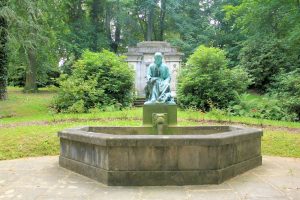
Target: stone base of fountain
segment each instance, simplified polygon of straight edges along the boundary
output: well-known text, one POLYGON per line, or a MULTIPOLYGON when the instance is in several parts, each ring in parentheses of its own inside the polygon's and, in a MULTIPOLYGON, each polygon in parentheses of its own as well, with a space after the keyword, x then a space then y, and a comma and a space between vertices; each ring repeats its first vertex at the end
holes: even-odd
POLYGON ((143 125, 148 125, 152 126, 154 124, 153 120, 154 116, 154 114, 165 114, 166 116, 166 124, 171 125, 176 125, 177 123, 177 105, 163 104, 148 104, 143 106, 143 125))
POLYGON ((151 126, 145 126, 143 127, 86 127, 69 129, 59 132, 61 150, 59 160, 59 164, 63 167, 111 186, 139 186, 162 185, 184 185, 217 184, 262 164, 261 149, 261 141, 262 131, 256 129, 227 126, 191 126, 187 127, 175 126, 168 126, 164 135, 156 135, 156 130, 151 126))

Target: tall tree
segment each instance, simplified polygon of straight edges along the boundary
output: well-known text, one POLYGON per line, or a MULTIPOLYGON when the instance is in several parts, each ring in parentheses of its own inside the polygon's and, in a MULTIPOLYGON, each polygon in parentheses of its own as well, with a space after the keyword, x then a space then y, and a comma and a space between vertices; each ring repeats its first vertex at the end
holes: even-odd
POLYGON ((4 10, 7 5, 7 0, 1 0, 0 3, 0 48, 0 100, 5 100, 7 96, 7 88, 6 90, 7 84, 7 75, 8 61, 7 42, 7 32, 8 26, 6 17, 2 15, 2 11, 4 10))
POLYGON ((91 48, 91 50, 95 51, 99 51, 101 47, 101 46, 99 43, 99 42, 102 38, 101 37, 101 33, 104 33, 104 25, 103 21, 104 14, 104 10, 106 2, 102 0, 93 0, 91 3, 91 11, 90 16, 92 24, 92 36, 93 42, 91 48))
POLYGON ((282 73, 291 71, 300 66, 300 51, 299 47, 300 43, 300 15, 298 3, 298 0, 243 0, 241 4, 226 10, 229 16, 238 16, 236 24, 246 36, 246 40, 243 42, 240 57, 241 60, 240 65, 246 68, 254 78, 253 88, 265 92, 278 75, 282 73))
POLYGON ((157 1, 153 0, 148 2, 147 11, 147 37, 147 41, 152 41, 153 39, 153 38, 154 32, 153 34, 154 28, 154 18, 156 2, 157 1))
POLYGON ((170 1, 164 0, 134 0, 132 7, 133 9, 132 13, 134 13, 134 14, 133 18, 137 21, 144 36, 144 40, 148 41, 157 40, 164 40, 164 35, 166 28, 166 20, 168 5, 175 0, 168 0, 170 1))
POLYGON ((209 18, 210 6, 212 6, 206 2, 208 1, 201 0, 199 3, 199 0, 194 0, 186 1, 182 0, 176 0, 172 5, 173 9, 169 10, 172 12, 169 19, 171 26, 169 30, 172 34, 167 38, 176 46, 188 56, 194 51, 196 47, 202 44, 210 45, 211 40, 211 36, 215 34, 215 28, 211 24, 211 19, 209 18), (199 4, 202 2, 204 4, 199 4))
POLYGON ((124 5, 122 1, 118 0, 111 2, 107 2, 106 7, 106 9, 105 22, 106 20, 105 29, 106 27, 105 31, 107 35, 107 39, 109 43, 110 47, 111 50, 116 53, 118 52, 118 49, 121 42, 121 31, 123 24, 121 21, 121 19, 123 16, 123 10, 120 8, 124 5))
POLYGON ((26 0, 8 0, 8 8, 9 12, 7 12, 9 28, 8 30, 10 55, 9 67, 14 69, 21 65, 21 66, 25 66, 26 76, 25 87, 25 91, 29 92, 33 92, 37 90, 37 85, 38 79, 45 75, 50 69, 57 67, 58 59, 56 44, 57 46, 56 39, 55 30, 61 22, 61 20, 57 20, 57 11, 60 6, 60 1, 52 0, 50 2, 26 0))
POLYGON ((159 29, 160 27, 159 34, 159 38, 157 38, 161 41, 165 40, 164 39, 165 25, 165 19, 167 11, 166 8, 167 0, 160 0, 161 7, 160 11, 159 24, 160 24, 159 29))
POLYGON ((215 34, 210 37, 212 41, 213 46, 218 47, 224 49, 227 53, 226 55, 229 60, 229 67, 236 67, 239 63, 239 53, 242 46, 242 42, 246 39, 244 35, 236 24, 237 16, 233 16, 230 18, 226 17, 226 7, 238 6, 243 0, 215 0, 210 9, 210 15, 212 20, 212 25, 215 29, 215 34))
POLYGON ((66 53, 65 57, 68 59, 73 56, 77 59, 80 57, 84 49, 93 49, 95 52, 95 48, 98 48, 98 43, 99 41, 95 31, 91 22, 91 18, 96 26, 98 15, 94 13, 98 13, 98 1, 90 1, 88 5, 85 0, 65 0, 64 3, 64 8, 66 13, 65 26, 67 26, 67 33, 61 33, 62 40, 65 42, 63 48, 66 53), (88 12, 90 7, 94 7, 94 11, 91 11, 93 17, 88 18, 88 12))

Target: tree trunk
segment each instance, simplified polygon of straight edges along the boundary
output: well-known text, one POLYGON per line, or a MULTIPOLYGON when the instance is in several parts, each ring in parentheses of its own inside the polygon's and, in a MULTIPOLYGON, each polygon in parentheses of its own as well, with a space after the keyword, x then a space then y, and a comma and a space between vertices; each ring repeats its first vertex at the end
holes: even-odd
POLYGON ((101 15, 102 17, 104 12, 103 7, 104 9, 103 1, 101 0, 94 0, 92 3, 91 16, 91 20, 93 24, 94 28, 93 37, 92 50, 94 51, 98 51, 100 50, 99 43, 99 33, 103 32, 103 24, 101 20, 101 15))
POLYGON ((112 5, 111 7, 110 3, 107 3, 106 7, 105 20, 105 30, 108 40, 110 43, 111 45, 112 41, 111 30, 111 25, 110 25, 112 17, 112 5))
POLYGON ((147 41, 152 41, 153 37, 151 36, 153 36, 153 32, 154 18, 154 6, 151 4, 149 7, 149 9, 147 21, 147 41))
POLYGON ((161 5, 160 20, 160 29, 159 40, 162 41, 164 40, 164 36, 165 22, 166 6, 166 0, 161 0, 161 5))
MULTIPOLYGON (((147 38, 147 24, 146 24, 144 20, 143 22, 143 20, 139 18, 139 17, 137 13, 138 20, 143 33, 144 39, 146 42, 147 38)), ((145 15, 146 17, 146 12, 145 15)))
POLYGON ((36 71, 37 65, 36 54, 34 49, 30 48, 28 51, 28 66, 26 70, 26 78, 24 91, 27 92, 36 92, 37 90, 37 69, 36 71))
POLYGON ((111 43, 111 47, 113 51, 113 52, 117 53, 119 45, 121 38, 121 25, 118 19, 117 18, 115 22, 116 24, 115 23, 116 28, 114 37, 114 41, 111 43))
MULTIPOLYGON (((70 3, 66 4, 66 10, 68 18, 68 25, 70 28, 72 33, 74 33, 75 37, 81 38, 82 37, 78 35, 80 32, 82 28, 82 26, 81 24, 84 18, 84 11, 82 7, 83 1, 84 0, 72 0, 74 1, 70 1, 70 3)), ((77 49, 73 49, 72 51, 74 54, 76 60, 79 59, 82 53, 81 50, 77 49)))
POLYGON ((7 67, 8 63, 7 44, 7 31, 8 25, 6 20, 4 17, 0 17, 0 100, 5 100, 7 97, 7 67))

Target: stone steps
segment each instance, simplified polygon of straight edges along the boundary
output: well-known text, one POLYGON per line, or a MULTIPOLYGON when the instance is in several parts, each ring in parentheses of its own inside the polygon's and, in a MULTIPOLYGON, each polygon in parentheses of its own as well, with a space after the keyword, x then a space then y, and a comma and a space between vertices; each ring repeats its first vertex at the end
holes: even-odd
POLYGON ((133 102, 133 106, 136 107, 142 107, 143 106, 145 102, 145 98, 141 97, 138 98, 134 100, 136 101, 133 102))
MULTIPOLYGON (((146 101, 144 97, 140 97, 134 100, 136 101, 133 102, 133 106, 136 107, 142 107, 144 105, 145 101, 146 101)), ((177 104, 177 98, 175 97, 174 99, 177 104)))

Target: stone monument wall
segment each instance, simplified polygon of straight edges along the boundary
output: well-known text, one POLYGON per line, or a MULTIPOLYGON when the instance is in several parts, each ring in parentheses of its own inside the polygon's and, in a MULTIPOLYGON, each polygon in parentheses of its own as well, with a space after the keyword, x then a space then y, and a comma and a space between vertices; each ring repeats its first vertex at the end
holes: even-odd
POLYGON ((145 96, 144 87, 145 89, 147 79, 146 78, 147 67, 153 62, 154 62, 153 57, 156 52, 161 52, 164 57, 163 63, 164 61, 169 68, 171 76, 171 91, 174 97, 176 94, 176 89, 177 75, 179 71, 181 66, 182 58, 183 54, 178 52, 176 48, 172 47, 169 43, 165 42, 157 41, 148 41, 144 42, 138 43, 136 47, 129 47, 127 55, 127 62, 132 65, 135 71, 135 85, 136 91, 138 96, 143 97, 145 96))

